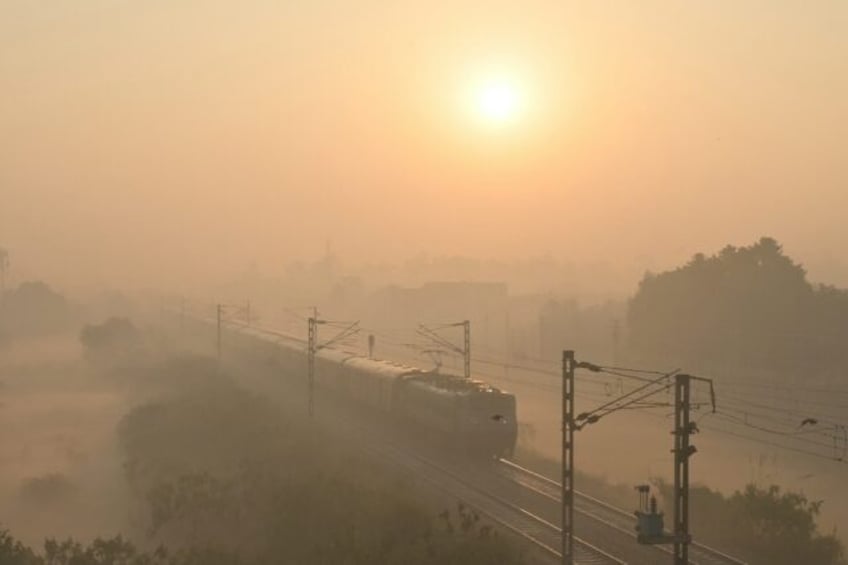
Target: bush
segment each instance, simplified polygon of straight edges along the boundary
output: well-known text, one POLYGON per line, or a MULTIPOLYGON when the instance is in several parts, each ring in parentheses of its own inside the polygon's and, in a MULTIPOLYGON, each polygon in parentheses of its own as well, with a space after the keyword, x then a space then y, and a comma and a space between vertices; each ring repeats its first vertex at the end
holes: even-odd
POLYGON ((89 362, 100 365, 126 365, 132 363, 142 351, 142 339, 139 332, 129 319, 113 317, 100 324, 84 326, 80 333, 80 341, 84 348, 84 355, 89 362))
POLYGON ((7 530, 0 530, 0 564, 5 565, 239 565, 243 563, 236 555, 207 548, 195 548, 170 554, 166 549, 160 547, 151 553, 139 552, 132 543, 120 536, 108 539, 98 538, 86 546, 72 539, 61 541, 50 539, 44 541, 43 553, 37 553, 12 537, 7 530))
MULTIPOLYGON (((691 487, 690 492, 690 505, 692 509, 692 529, 699 538, 722 547, 732 548, 734 552, 744 557, 753 565, 796 565, 802 563, 821 565, 842 565, 846 564, 844 548, 835 534, 821 534, 817 528, 816 521, 822 501, 810 501, 802 494, 782 491, 779 486, 772 485, 765 489, 749 483, 743 491, 738 491, 728 498, 703 486, 691 487)), ((671 501, 671 486, 659 480, 657 484, 664 498, 671 501)))
POLYGON ((67 330, 71 324, 71 309, 63 295, 54 292, 47 284, 39 281, 22 283, 18 288, 7 292, 0 298, 0 334, 7 340, 19 337, 42 337, 56 334, 67 330))
POLYGON ((52 473, 44 476, 29 478, 22 485, 20 491, 21 498, 28 504, 43 505, 47 505, 64 502, 70 498, 77 494, 77 488, 65 475, 58 473, 52 473))

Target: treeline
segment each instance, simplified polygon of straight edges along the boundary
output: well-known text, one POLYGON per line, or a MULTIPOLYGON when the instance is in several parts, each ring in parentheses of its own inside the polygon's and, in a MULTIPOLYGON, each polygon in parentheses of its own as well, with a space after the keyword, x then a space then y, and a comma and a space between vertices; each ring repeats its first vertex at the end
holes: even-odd
POLYGON ((646 360, 673 361, 683 366, 704 368, 739 367, 781 374, 790 374, 802 371, 806 374, 834 373, 848 362, 848 349, 843 346, 848 330, 848 291, 808 282, 804 268, 785 255, 777 241, 764 237, 753 245, 740 247, 728 246, 712 256, 697 254, 688 263, 674 270, 645 276, 629 304, 627 319, 630 351, 633 356, 646 360))

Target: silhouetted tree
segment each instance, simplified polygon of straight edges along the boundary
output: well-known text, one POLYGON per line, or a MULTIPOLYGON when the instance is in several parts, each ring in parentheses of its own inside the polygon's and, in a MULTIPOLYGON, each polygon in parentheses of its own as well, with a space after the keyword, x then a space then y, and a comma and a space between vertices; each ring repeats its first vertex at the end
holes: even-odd
POLYGON ((19 287, 4 294, 0 303, 0 332, 13 337, 38 337, 54 334, 68 329, 71 322, 71 310, 64 296, 55 292, 46 284, 40 281, 22 283, 19 287))
POLYGON ((125 318, 111 317, 101 324, 84 326, 80 333, 80 341, 84 348, 84 354, 89 361, 95 363, 119 363, 133 360, 133 356, 139 352, 141 347, 141 335, 132 322, 125 318))
MULTIPOLYGON (((803 494, 781 490, 777 485, 762 487, 749 483, 742 491, 737 491, 727 497, 704 486, 695 486, 690 489, 690 502, 692 510, 692 527, 706 543, 720 543, 753 565, 795 565, 805 563, 820 565, 842 565, 846 564, 844 547, 835 533, 824 534, 819 531, 816 522, 823 502, 808 500, 803 494)), ((672 486, 664 481, 657 481, 657 486, 665 499, 671 500, 672 486)))
POLYGON ((846 361, 846 356, 835 337, 848 329, 848 294, 830 287, 816 287, 807 281, 805 270, 784 254, 780 245, 772 238, 765 237, 749 247, 727 246, 712 257, 697 253, 685 266, 659 274, 646 274, 629 304, 628 325, 631 347, 641 357, 670 360, 698 367, 720 365, 735 367, 741 366, 785 372, 825 368, 846 361))

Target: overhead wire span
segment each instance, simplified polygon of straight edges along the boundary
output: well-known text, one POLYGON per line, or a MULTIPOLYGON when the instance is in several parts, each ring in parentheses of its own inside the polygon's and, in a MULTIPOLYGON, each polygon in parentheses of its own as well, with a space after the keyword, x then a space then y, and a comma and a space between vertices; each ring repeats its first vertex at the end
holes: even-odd
MULTIPOLYGON (((818 399, 813 399, 805 398, 799 394, 792 396, 785 396, 771 395, 764 393, 757 393, 741 391, 736 390, 727 395, 746 401, 754 401, 760 399, 765 399, 774 403, 774 408, 781 410, 791 410, 800 411, 805 406, 811 407, 810 410, 825 410, 836 411, 843 413, 848 410, 848 403, 836 401, 828 402, 818 399)), ((724 390, 727 387, 726 383, 721 385, 724 390)))
MULTIPOLYGON (((671 386, 669 378, 679 370, 669 373, 664 373, 656 379, 652 379, 638 387, 590 411, 581 413, 576 416, 576 429, 580 429, 586 425, 595 423, 604 417, 616 411, 629 407, 638 402, 665 390, 671 386), (639 396, 633 396, 644 391, 648 391, 639 396), (660 387, 655 390, 648 390, 656 386, 660 387)), ((587 362, 579 362, 574 366, 579 369, 587 369, 594 372, 607 372, 601 366, 587 362)))
POLYGON ((811 411, 801 411, 794 408, 771 406, 755 402, 748 399, 739 398, 722 394, 723 401, 737 407, 737 410, 746 411, 750 413, 765 412, 771 412, 779 414, 793 414, 798 421, 810 417, 816 417, 820 422, 824 422, 835 425, 842 425, 842 422, 836 422, 828 417, 822 416, 811 411))
POLYGON ((772 447, 828 460, 843 464, 848 463, 845 457, 837 458, 819 453, 791 446, 785 445, 775 442, 753 437, 735 432, 726 429, 705 425, 701 425, 702 429, 713 431, 749 441, 766 445, 772 447))
MULTIPOLYGON (((728 422, 749 428, 760 432, 769 434, 773 436, 780 436, 785 438, 790 442, 815 448, 821 448, 827 450, 832 450, 835 444, 843 440, 842 434, 827 434, 819 441, 804 437, 795 436, 778 430, 774 430, 748 423, 743 423, 737 418, 732 417, 721 413, 717 413, 718 418, 728 422)), ((843 452, 844 450, 844 441, 843 443, 843 452)))
MULTIPOLYGON (((700 422, 710 415, 719 427, 706 422, 704 428, 749 441, 816 457, 843 462, 848 451, 848 427, 820 416, 813 411, 799 411, 799 409, 758 403, 744 397, 745 393, 728 394, 723 391, 717 397, 723 409, 703 414, 696 422, 700 422), (784 443, 771 441, 726 429, 726 425, 743 427, 758 433, 763 433, 786 438, 784 443), (823 428, 791 429, 792 424, 802 417, 812 417, 827 426, 823 428), (832 451, 831 457, 814 450, 828 449, 832 451), (778 427, 770 427, 762 422, 770 422, 778 427), (780 415, 795 414, 795 419, 780 415)), ((594 392, 583 391, 576 393, 577 397, 592 401, 602 401, 601 405, 580 415, 584 426, 619 410, 641 410, 671 406, 668 402, 646 402, 649 397, 670 390, 670 383, 661 384, 664 379, 668 379, 679 371, 666 372, 638 368, 598 365, 584 363, 577 366, 604 376, 635 381, 641 384, 613 401, 602 402, 610 397, 613 385, 623 392, 622 381, 613 382, 587 378, 586 382, 598 387, 594 392), (656 379, 647 378, 643 375, 657 375, 656 379), (659 386, 656 390, 646 390, 653 385, 659 386)), ((385 343, 420 356, 436 352, 451 359, 457 359, 461 354, 461 349, 445 338, 435 334, 435 330, 457 327, 463 323, 419 327, 414 333, 412 341, 401 341, 387 330, 371 329, 367 331, 377 336, 385 343), (426 345, 414 341, 415 337, 424 338, 443 348, 438 350, 426 349, 426 345)), ((486 357, 473 357, 474 361, 481 364, 554 377, 561 376, 556 371, 522 362, 514 362, 486 357)), ((552 382, 517 379, 510 375, 497 375, 483 371, 475 372, 496 381, 517 383, 547 391, 556 390, 552 382)), ((739 382, 730 381, 720 383, 731 388, 769 387, 771 383, 743 381, 739 382)), ((555 367, 553 362, 529 358, 549 367, 555 367)), ((343 323, 336 321, 326 324, 344 330, 343 323)), ((709 403, 693 403, 693 408, 698 409, 709 403)), ((647 415, 664 418, 648 411, 647 415)), ((811 401, 800 400, 804 403, 815 404, 811 401)), ((780 400, 789 400, 775 396, 780 400)))

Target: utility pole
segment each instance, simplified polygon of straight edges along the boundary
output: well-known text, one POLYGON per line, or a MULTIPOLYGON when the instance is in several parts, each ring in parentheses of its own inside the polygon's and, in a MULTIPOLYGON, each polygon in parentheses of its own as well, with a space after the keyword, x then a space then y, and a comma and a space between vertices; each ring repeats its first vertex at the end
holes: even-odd
POLYGON ((575 428, 574 409, 575 356, 573 350, 564 350, 562 364, 562 453, 561 457, 562 475, 561 487, 562 509, 562 515, 561 552, 563 565, 574 565, 573 538, 574 533, 573 529, 574 463, 574 434, 575 428))
POLYGON ((688 565, 689 544, 691 540, 689 532, 689 457, 696 452, 695 447, 690 445, 689 436, 696 430, 690 421, 690 376, 685 374, 676 374, 675 379, 675 401, 674 460, 674 491, 673 495, 674 503, 673 515, 674 525, 674 565, 688 565))
MULTIPOLYGON (((311 419, 314 413, 315 365, 315 357, 318 350, 329 347, 355 335, 359 332, 359 322, 333 322, 325 320, 320 320, 315 317, 308 318, 308 347, 307 351, 308 369, 308 414, 311 419), (323 324, 344 324, 345 326, 335 336, 323 343, 318 343, 318 325, 323 324)), ((313 311, 317 314, 317 308, 313 311)))
MULTIPOLYGON (((220 362, 222 358, 222 337, 223 325, 237 317, 246 317, 248 326, 250 321, 250 302, 248 301, 246 307, 239 305, 220 303, 216 304, 216 348, 218 361, 220 362)), ((181 309, 181 326, 185 308, 185 302, 182 298, 181 309)))
POLYGON ((217 360, 220 365, 222 354, 222 321, 223 305, 219 303, 216 308, 217 327, 216 338, 216 342, 217 360))
MULTIPOLYGON (((471 323, 468 319, 463 321, 431 327, 420 324, 417 333, 422 336, 448 351, 452 352, 458 356, 461 355, 463 359, 463 374, 466 379, 471 378, 471 323), (438 334, 436 331, 456 327, 463 327, 463 346, 460 347, 438 334)), ((439 353, 439 350, 434 350, 430 353, 439 353)))
POLYGON ((5 248, 0 248, 0 297, 5 293, 6 287, 6 278, 8 269, 10 264, 8 252, 5 248))
POLYGON ((471 335, 470 320, 465 320, 461 323, 463 324, 464 338, 464 375, 466 379, 470 379, 471 375, 471 335))
POLYGON ((369 359, 373 359, 374 357, 375 342, 375 338, 374 334, 369 334, 368 339, 368 352, 369 359))
POLYGON ((617 365, 619 363, 620 351, 620 324, 617 318, 612 321, 612 355, 613 363, 617 365))
POLYGON ((563 351, 563 478, 562 482, 563 516, 563 564, 574 565, 570 538, 573 528, 570 514, 573 510, 573 431, 597 422, 602 418, 614 412, 630 407, 635 407, 651 396, 674 387, 674 443, 673 530, 667 534, 663 529, 662 513, 657 514, 655 502, 648 503, 649 487, 637 487, 640 493, 640 508, 637 512, 637 542, 641 544, 674 544, 674 565, 689 565, 688 557, 691 538, 689 531, 689 458, 698 450, 690 444, 690 435, 699 432, 696 423, 691 421, 691 380, 709 383, 712 409, 716 410, 713 380, 680 373, 676 370, 652 380, 646 379, 644 384, 629 392, 588 412, 574 416, 574 368, 583 368, 595 372, 605 372, 603 367, 587 362, 575 363, 573 351, 563 351), (667 379, 673 375, 675 380, 672 386, 667 379))
POLYGON ((316 344, 317 340, 317 319, 311 316, 308 320, 308 415, 312 419, 314 410, 314 381, 316 344))

